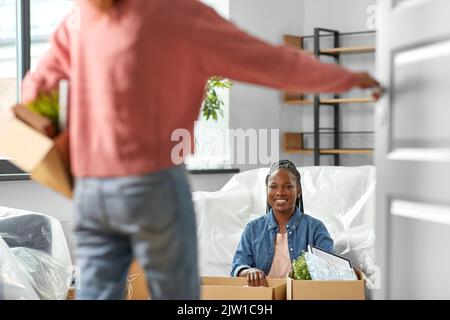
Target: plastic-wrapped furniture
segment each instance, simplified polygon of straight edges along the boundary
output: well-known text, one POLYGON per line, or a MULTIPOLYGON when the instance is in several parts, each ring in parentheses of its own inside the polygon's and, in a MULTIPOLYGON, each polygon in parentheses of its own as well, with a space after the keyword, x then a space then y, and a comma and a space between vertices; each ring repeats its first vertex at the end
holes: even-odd
MULTIPOLYGON (((320 167, 300 167, 303 198, 306 213, 323 221, 334 240, 336 253, 348 258, 369 277, 368 282, 370 288, 371 277, 374 273, 374 211, 375 170, 374 166, 353 167, 320 167)), ((230 274, 232 260, 244 227, 250 220, 265 214, 266 202, 265 177, 268 173, 268 167, 235 174, 221 190, 213 192, 193 192, 193 198, 197 216, 200 263, 200 275, 217 276, 226 276, 230 274)))
POLYGON ((59 221, 51 217, 32 212, 10 208, 0 207, 0 299, 65 299, 72 277, 72 264, 64 232, 59 221))

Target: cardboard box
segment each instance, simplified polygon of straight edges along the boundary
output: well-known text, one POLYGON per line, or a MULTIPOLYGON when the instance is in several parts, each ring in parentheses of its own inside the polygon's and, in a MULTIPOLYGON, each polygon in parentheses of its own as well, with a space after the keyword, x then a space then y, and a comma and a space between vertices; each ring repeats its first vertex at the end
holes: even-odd
MULTIPOLYGON (((315 280, 295 280, 288 276, 287 279, 287 300, 365 300, 365 287, 364 280, 321 281, 315 280)), ((359 279, 361 279, 360 274, 358 274, 359 279)))
POLYGON ((68 293, 66 299, 67 300, 76 300, 76 292, 75 288, 69 288, 68 293))
POLYGON ((268 287, 247 287, 247 278, 241 277, 201 277, 201 299, 206 300, 286 300, 286 279, 268 279, 268 287))
POLYGON ((72 197, 72 179, 68 162, 68 137, 66 133, 60 135, 54 140, 41 133, 18 119, 13 119, 10 123, 8 127, 0 132, 0 153, 10 158, 12 163, 24 171, 30 173, 32 178, 42 184, 70 198, 72 197))

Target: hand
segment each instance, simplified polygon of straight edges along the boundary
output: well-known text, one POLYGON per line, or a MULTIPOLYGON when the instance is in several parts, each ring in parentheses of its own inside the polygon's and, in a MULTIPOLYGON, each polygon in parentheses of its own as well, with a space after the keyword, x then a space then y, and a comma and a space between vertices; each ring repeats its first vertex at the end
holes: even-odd
POLYGON ((246 275, 247 279, 247 282, 248 286, 255 287, 259 287, 263 286, 267 287, 268 285, 264 271, 261 270, 256 268, 249 268, 251 269, 246 269, 239 273, 239 276, 245 277, 246 275))
POLYGON ((384 90, 380 83, 366 72, 359 72, 361 73, 356 73, 356 80, 355 87, 357 87, 363 89, 367 89, 371 88, 374 89, 372 96, 377 100, 383 95, 384 91, 384 90))

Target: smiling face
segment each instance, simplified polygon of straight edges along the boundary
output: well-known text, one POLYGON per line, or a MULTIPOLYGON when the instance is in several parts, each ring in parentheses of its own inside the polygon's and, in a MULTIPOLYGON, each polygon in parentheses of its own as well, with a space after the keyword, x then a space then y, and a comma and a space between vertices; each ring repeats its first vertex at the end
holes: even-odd
POLYGON ((267 189, 267 199, 275 214, 291 214, 294 212, 297 198, 298 198, 301 191, 298 183, 295 176, 290 172, 283 169, 279 169, 271 174, 268 180, 267 189))

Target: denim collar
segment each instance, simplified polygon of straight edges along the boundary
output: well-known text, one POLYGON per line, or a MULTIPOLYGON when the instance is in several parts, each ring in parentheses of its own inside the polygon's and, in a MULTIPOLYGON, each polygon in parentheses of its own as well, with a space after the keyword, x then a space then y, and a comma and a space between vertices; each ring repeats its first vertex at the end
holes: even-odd
MULTIPOLYGON (((287 229, 292 229, 290 228, 296 229, 299 223, 303 213, 297 207, 294 213, 286 226, 287 229)), ((273 209, 270 209, 270 210, 268 214, 268 227, 267 225, 268 230, 270 230, 278 227, 277 221, 276 220, 274 216, 273 209)))

